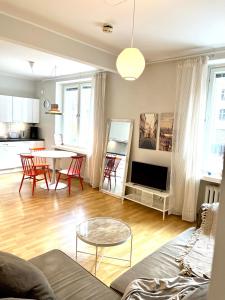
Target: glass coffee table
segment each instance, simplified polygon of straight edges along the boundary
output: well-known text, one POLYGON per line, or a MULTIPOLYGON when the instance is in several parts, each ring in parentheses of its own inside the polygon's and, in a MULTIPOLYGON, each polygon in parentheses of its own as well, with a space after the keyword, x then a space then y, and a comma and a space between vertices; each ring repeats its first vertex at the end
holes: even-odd
POLYGON ((101 260, 103 257, 108 258, 115 259, 129 262, 129 266, 131 266, 132 252, 132 242, 133 238, 131 229, 129 225, 119 220, 107 217, 95 217, 97 218, 92 218, 77 225, 76 230, 76 261, 78 252, 88 254, 95 255, 95 270, 94 274, 96 275, 97 266, 98 260, 98 248, 110 247, 120 245, 124 243, 130 239, 130 248, 129 259, 125 259, 101 255, 101 260), (90 253, 78 250, 78 239, 88 244, 96 247, 95 254, 90 253))

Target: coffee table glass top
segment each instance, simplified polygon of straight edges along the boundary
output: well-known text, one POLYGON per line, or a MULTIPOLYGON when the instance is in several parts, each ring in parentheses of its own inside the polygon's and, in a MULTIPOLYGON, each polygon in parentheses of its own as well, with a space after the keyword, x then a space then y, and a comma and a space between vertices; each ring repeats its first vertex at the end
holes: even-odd
POLYGON ((131 228, 125 223, 119 220, 111 218, 105 217, 96 217, 83 222, 77 226, 76 231, 78 237, 85 242, 92 245, 103 247, 108 247, 121 244, 131 237, 131 228))

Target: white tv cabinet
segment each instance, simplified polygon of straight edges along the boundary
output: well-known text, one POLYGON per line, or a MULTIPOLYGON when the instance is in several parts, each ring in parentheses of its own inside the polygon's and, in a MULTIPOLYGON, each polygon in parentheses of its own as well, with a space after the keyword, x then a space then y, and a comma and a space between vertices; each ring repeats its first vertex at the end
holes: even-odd
POLYGON ((127 182, 126 184, 125 182, 125 190, 124 194, 122 198, 122 202, 125 199, 133 201, 146 206, 162 212, 163 214, 163 221, 165 218, 166 211, 167 213, 169 209, 169 199, 170 193, 148 188, 131 182, 127 182), (126 186, 131 191, 130 193, 126 193, 126 186))

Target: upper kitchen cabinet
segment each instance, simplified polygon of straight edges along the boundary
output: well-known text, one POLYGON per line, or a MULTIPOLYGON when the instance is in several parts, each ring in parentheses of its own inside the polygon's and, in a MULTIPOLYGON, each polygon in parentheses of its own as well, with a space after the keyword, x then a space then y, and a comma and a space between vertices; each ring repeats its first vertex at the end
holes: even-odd
POLYGON ((39 123, 39 100, 37 99, 25 98, 17 97, 13 97, 12 114, 13 118, 13 122, 35 123, 39 123))
POLYGON ((10 96, 0 95, 0 122, 12 122, 12 96, 10 96))
POLYGON ((32 118, 33 122, 31 123, 39 123, 40 106, 40 100, 38 99, 32 99, 32 107, 33 109, 32 114, 32 118))
POLYGON ((32 99, 23 98, 19 97, 13 97, 13 122, 17 122, 32 123, 32 112, 33 108, 32 107, 32 99))

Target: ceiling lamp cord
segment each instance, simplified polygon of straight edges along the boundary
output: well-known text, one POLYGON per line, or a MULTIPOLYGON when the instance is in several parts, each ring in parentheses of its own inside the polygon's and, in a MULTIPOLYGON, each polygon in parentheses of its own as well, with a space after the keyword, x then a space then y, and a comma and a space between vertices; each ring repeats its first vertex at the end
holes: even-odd
POLYGON ((135 6, 136 2, 135 0, 133 2, 133 10, 132 25, 131 40, 131 48, 133 48, 134 38, 134 32, 135 18, 135 14, 136 4, 135 6))
POLYGON ((119 54, 117 58, 116 65, 118 72, 121 76, 123 78, 126 80, 135 80, 140 77, 144 70, 145 66, 145 60, 143 55, 139 49, 133 47, 134 41, 134 34, 135 16, 136 4, 135 0, 133 2, 132 28, 131 35, 131 44, 130 48, 126 48, 119 54))

